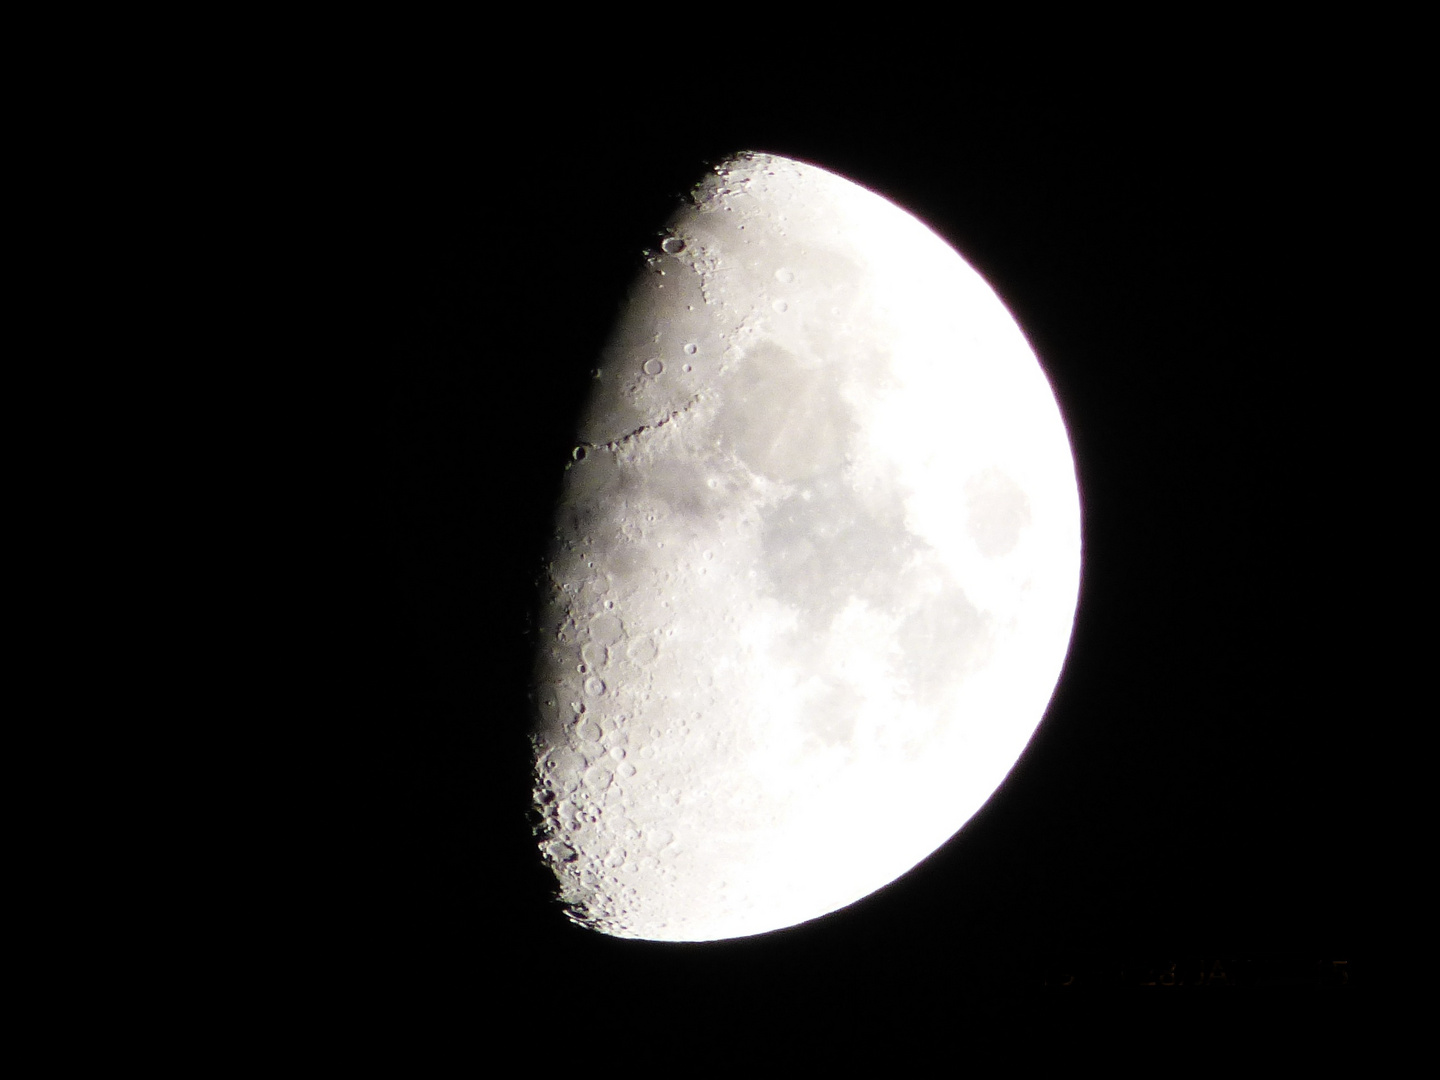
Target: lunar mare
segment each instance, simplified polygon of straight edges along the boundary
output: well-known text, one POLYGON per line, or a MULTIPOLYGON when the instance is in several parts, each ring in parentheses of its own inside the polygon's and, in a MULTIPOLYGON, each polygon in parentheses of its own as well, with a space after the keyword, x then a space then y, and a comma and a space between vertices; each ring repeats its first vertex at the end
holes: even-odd
POLYGON ((1057 403, 1020 329, 984 280, 925 225, 878 195, 811 164, 747 153, 717 166, 672 218, 634 287, 599 361, 558 506, 535 664, 535 793, 541 848, 572 919, 614 936, 680 941, 717 940, 788 927, 846 906, 904 874, 958 831, 1007 775, 1042 717, 1062 666, 1074 617, 1080 566, 1080 515, 1073 462, 1057 403))

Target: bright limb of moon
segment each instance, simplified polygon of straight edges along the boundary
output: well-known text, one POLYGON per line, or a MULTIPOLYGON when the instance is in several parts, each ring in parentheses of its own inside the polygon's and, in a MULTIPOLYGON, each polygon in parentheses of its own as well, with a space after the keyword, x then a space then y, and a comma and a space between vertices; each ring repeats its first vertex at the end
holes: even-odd
POLYGON ((818 167, 779 157, 745 153, 715 168, 674 216, 627 301, 599 363, 557 512, 536 661, 536 800, 542 849, 572 919, 614 936, 683 941, 726 939, 787 927, 845 907, 905 873, 961 828, 1008 774, 1044 714, 1068 649, 1080 573, 1080 513, 1073 460, 1056 400, 1021 330, 985 281, 930 229, 882 197, 818 167))

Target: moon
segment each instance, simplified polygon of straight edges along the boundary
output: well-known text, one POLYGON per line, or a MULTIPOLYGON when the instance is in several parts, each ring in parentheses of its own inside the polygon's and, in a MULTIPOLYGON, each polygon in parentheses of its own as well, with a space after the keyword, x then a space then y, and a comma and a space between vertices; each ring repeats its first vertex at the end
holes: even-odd
POLYGON ((1019 326, 981 276, 928 227, 880 195, 815 165, 757 152, 725 160, 699 182, 656 239, 600 357, 565 470, 542 587, 534 682, 535 819, 538 841, 570 919, 611 936, 667 941, 725 940, 790 927, 845 907, 903 875, 961 829, 1006 777, 1042 719, 1065 659, 1076 607, 1081 561, 1080 506, 1070 445, 1054 395, 1019 326))

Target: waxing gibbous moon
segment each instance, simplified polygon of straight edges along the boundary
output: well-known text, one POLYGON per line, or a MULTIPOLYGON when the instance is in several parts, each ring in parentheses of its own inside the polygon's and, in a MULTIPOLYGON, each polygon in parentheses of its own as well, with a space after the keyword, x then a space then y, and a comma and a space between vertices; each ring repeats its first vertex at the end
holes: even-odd
POLYGON ((547 566, 535 668, 535 792, 540 846, 571 919, 613 936, 674 941, 720 940, 784 928, 842 908, 896 879, 944 843, 979 809, 1011 769, 1042 717, 1064 662, 1076 606, 1080 566, 1080 515, 1074 464, 1056 400, 1021 330, 985 281, 931 230, 884 198, 820 167, 776 156, 744 153, 715 167, 670 220, 634 286, 599 361, 564 479, 547 566))

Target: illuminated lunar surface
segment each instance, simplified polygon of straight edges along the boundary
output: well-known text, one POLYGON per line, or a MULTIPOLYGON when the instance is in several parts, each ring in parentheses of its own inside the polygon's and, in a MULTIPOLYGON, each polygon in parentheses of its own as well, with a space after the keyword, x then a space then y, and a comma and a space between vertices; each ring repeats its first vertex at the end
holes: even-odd
POLYGON ((1074 466, 1057 403, 1020 329, 984 280, 933 232, 885 199, 821 168, 778 157, 745 153, 716 167, 671 219, 635 285, 599 361, 557 510, 536 661, 536 800, 541 848, 571 918, 609 935, 671 941, 721 940, 788 927, 846 906, 900 876, 955 834, 1005 778, 1042 717, 1064 661, 1075 610, 1080 566, 1080 517, 1074 466))

